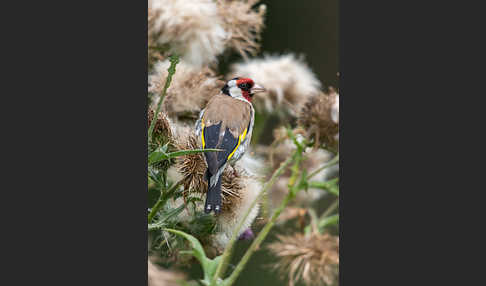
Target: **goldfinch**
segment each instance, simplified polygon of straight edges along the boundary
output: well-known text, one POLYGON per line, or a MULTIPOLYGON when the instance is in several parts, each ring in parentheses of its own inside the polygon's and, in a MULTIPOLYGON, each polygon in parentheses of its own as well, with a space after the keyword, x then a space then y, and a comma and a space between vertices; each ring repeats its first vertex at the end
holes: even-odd
POLYGON ((219 152, 204 152, 205 158, 208 168, 205 176, 208 183, 208 190, 206 194, 206 200, 204 209, 205 213, 209 213, 214 210, 217 215, 221 210, 221 175, 227 164, 227 163, 234 164, 246 151, 250 143, 253 129, 255 113, 251 101, 254 93, 266 91, 264 88, 254 83, 252 79, 248 78, 239 78, 237 77, 227 82, 224 86, 219 94, 212 97, 205 108, 200 113, 199 118, 196 123, 196 134, 201 141, 203 149, 208 148, 214 148, 224 150, 219 152))

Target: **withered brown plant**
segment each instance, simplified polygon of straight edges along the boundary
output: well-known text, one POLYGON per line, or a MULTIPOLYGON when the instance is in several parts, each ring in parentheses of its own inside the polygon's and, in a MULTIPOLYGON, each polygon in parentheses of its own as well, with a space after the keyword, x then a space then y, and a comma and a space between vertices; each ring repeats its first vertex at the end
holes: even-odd
POLYGON ((330 88, 328 92, 321 92, 313 96, 306 102, 299 115, 298 124, 307 130, 307 136, 315 141, 315 146, 318 147, 323 143, 334 148, 336 148, 338 144, 339 123, 334 120, 335 115, 333 115, 333 111, 339 100, 339 96, 334 89, 330 88))
MULTIPOLYGON (((195 154, 190 154, 179 157, 176 160, 176 167, 178 171, 183 177, 182 184, 184 187, 184 195, 185 197, 191 192, 207 193, 207 182, 204 177, 207 167, 204 157, 200 152, 195 154)), ((196 137, 192 135, 188 135, 185 137, 176 139, 174 143, 178 150, 192 150, 201 148, 196 137)))
MULTIPOLYGON (((165 113, 161 112, 160 112, 157 118, 157 122, 155 124, 153 132, 154 138, 161 138, 162 136, 162 140, 166 141, 166 142, 170 140, 173 136, 171 125, 170 121, 165 113)), ((153 119, 154 115, 155 112, 151 109, 149 107, 148 112, 148 125, 147 129, 150 126, 153 119)))
MULTIPOLYGON (((220 253, 229 241, 235 226, 242 220, 245 213, 262 188, 262 184, 257 178, 246 171, 245 159, 234 166, 228 164, 222 174, 222 186, 221 190, 222 200, 222 204, 221 213, 216 217, 218 228, 212 239, 215 246, 220 253)), ((202 153, 181 156, 176 159, 176 167, 178 172, 182 177, 182 184, 184 187, 183 195, 186 199, 189 196, 195 196, 203 199, 207 190, 207 180, 204 178, 207 167, 206 162, 202 153)), ((180 132, 175 138, 174 144, 178 150, 192 150, 201 148, 196 136, 186 131, 187 132, 180 132)), ((252 210, 243 224, 242 232, 249 228, 258 214, 259 206, 258 203, 252 210)))
MULTIPOLYGON (((176 164, 178 171, 183 177, 182 185, 184 186, 184 194, 186 197, 190 193, 200 196, 207 192, 207 182, 204 177, 207 169, 207 165, 203 153, 198 153, 194 154, 190 154, 178 157, 176 164)), ((222 213, 233 209, 235 204, 237 204, 241 198, 241 191, 245 186, 243 180, 247 178, 248 176, 243 169, 227 165, 222 175, 222 186, 221 190, 222 194, 222 213)), ((179 138, 175 139, 175 145, 178 150, 189 150, 200 149, 201 147, 195 135, 189 134, 186 137, 181 139, 179 138)))
POLYGON ((260 112, 266 110, 270 112, 277 110, 284 110, 291 115, 296 117, 304 104, 308 99, 312 95, 319 92, 321 86, 320 82, 307 64, 302 56, 297 56, 293 54, 286 54, 282 55, 266 55, 262 58, 254 58, 230 65, 231 70, 227 77, 229 79, 238 76, 243 76, 253 78, 259 84, 265 87, 267 91, 255 94, 253 101, 256 110, 260 112))
MULTIPOLYGON (((218 94, 225 83, 208 67, 200 68, 196 68, 181 61, 177 66, 177 72, 173 78, 163 103, 162 109, 171 119, 186 120, 197 120, 200 111, 204 108, 211 97, 218 94)), ((167 70, 170 64, 168 60, 162 62, 158 62, 154 67, 154 71, 149 77, 149 86, 148 91, 156 95, 160 94, 164 87, 168 72, 167 70)), ((154 100, 153 104, 157 104, 158 100, 154 100)))
POLYGON ((216 57, 224 51, 227 34, 224 30, 222 20, 218 13, 218 8, 215 2, 211 0, 148 0, 148 7, 149 11, 148 20, 148 26, 149 40, 156 45, 167 46, 168 53, 175 53, 182 57, 185 61, 195 66, 200 67, 207 65, 216 61, 216 57))
POLYGON ((260 48, 261 31, 264 27, 264 18, 266 11, 266 7, 263 3, 255 9, 251 8, 261 0, 243 0, 239 1, 229 0, 218 0, 217 2, 219 14, 223 20, 224 28, 229 35, 227 42, 227 46, 236 50, 246 59, 248 58, 248 54, 255 56, 260 48))
POLYGON ((154 32, 154 27, 156 16, 156 14, 153 9, 149 8, 148 11, 148 37, 147 35, 148 43, 148 66, 150 71, 155 63, 155 62, 164 60, 166 58, 165 57, 162 51, 163 47, 157 44, 156 40, 158 32, 154 32))
POLYGON ((295 233, 295 235, 277 236, 279 240, 268 245, 268 249, 280 260, 272 267, 280 271, 281 274, 288 277, 289 285, 292 286, 298 281, 302 281, 307 285, 332 285, 336 280, 338 276, 339 254, 339 238, 326 233, 324 234, 314 233, 308 236, 300 233, 295 233))

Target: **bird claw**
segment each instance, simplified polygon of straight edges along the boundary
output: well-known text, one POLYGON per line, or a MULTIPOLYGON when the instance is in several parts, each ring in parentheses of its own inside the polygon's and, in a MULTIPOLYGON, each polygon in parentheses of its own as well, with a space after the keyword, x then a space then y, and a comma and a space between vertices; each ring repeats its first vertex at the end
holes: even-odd
POLYGON ((212 213, 210 212, 214 210, 215 215, 216 214, 219 214, 221 211, 221 207, 220 205, 216 205, 213 209, 213 206, 210 204, 208 204, 205 209, 204 212, 207 214, 212 213))

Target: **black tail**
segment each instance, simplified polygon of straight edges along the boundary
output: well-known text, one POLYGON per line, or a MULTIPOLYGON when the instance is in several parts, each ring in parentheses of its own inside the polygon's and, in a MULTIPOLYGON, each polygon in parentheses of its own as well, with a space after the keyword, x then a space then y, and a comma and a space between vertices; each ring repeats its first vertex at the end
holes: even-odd
MULTIPOLYGON (((221 175, 218 179, 217 184, 212 187, 208 187, 208 190, 206 195, 206 199, 204 211, 207 214, 214 210, 215 214, 218 214, 221 210, 221 175)), ((210 180, 209 179, 208 182, 208 186, 210 182, 210 180)))

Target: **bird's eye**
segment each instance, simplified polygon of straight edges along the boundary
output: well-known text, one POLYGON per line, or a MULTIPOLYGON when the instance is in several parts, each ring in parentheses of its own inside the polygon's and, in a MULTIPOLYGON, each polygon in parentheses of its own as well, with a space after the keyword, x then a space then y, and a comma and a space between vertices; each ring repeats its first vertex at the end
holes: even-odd
POLYGON ((249 84, 247 83, 241 83, 239 87, 244 90, 250 89, 249 88, 249 84))

